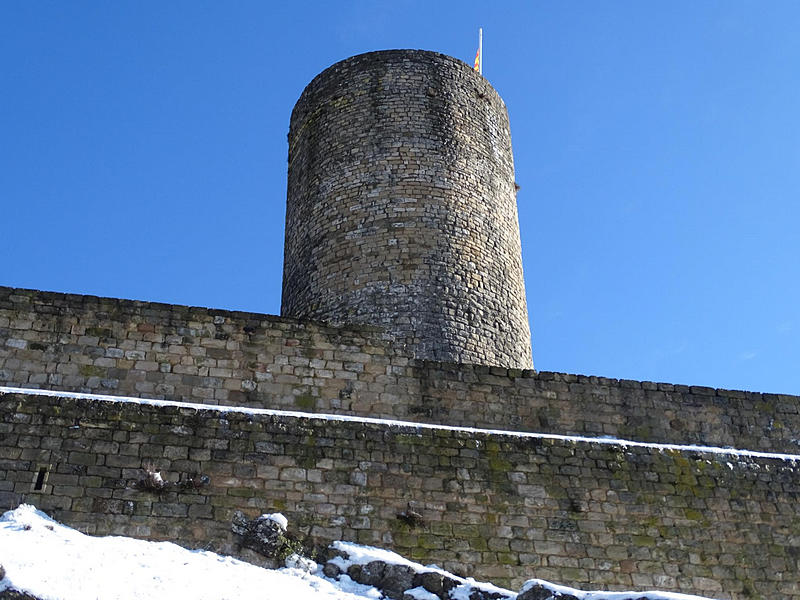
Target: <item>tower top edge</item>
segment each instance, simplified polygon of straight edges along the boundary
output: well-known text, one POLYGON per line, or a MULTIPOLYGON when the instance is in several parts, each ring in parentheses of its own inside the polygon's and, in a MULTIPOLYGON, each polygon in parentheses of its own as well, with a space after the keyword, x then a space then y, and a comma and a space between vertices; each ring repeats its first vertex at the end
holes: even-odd
POLYGON ((384 49, 357 54, 335 62, 317 74, 306 86, 298 98, 297 104, 322 81, 329 79, 338 71, 343 72, 360 64, 365 64, 382 62, 386 64, 404 62, 449 64, 454 69, 463 70, 465 76, 474 78, 475 83, 486 87, 492 91, 502 103, 502 99, 497 91, 484 76, 475 71, 471 65, 457 58, 435 51, 419 49, 384 49))

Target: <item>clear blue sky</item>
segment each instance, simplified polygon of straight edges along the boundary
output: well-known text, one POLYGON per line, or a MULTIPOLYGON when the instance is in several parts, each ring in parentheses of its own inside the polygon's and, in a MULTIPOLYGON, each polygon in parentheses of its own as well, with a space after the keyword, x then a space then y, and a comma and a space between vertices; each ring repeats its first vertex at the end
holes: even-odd
POLYGON ((484 28, 485 74, 508 105, 515 153, 524 262, 536 368, 613 377, 800 394, 800 5, 796 1, 462 2, 431 1, 237 2, 27 2, 10 0, 0 4, 0 285, 179 303, 278 314, 280 298, 288 120, 292 106, 311 77, 334 62, 368 50, 421 47, 473 61, 479 25, 484 28))

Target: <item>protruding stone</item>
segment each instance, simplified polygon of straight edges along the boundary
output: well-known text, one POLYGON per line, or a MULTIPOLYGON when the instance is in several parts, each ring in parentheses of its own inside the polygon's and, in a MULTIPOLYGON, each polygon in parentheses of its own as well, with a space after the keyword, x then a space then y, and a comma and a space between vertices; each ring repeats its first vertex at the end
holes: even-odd
POLYGON ((241 545, 269 558, 284 557, 300 549, 300 544, 288 538, 280 523, 264 515, 256 519, 248 520, 241 511, 236 511, 233 516, 231 528, 232 532, 241 537, 241 545))
POLYGON ((579 600, 576 596, 559 592, 548 587, 540 583, 534 583, 536 584, 523 586, 522 591, 517 595, 517 600, 579 600))
POLYGON ((380 561, 373 561, 366 564, 354 564, 349 567, 347 573, 354 581, 370 586, 379 587, 383 579, 386 564, 380 561))
POLYGON ((335 563, 328 561, 323 567, 323 573, 326 577, 334 579, 338 578, 342 572, 340 568, 335 563))
POLYGON ((415 575, 413 583, 415 587, 422 587, 428 591, 436 595, 443 600, 449 599, 449 592, 460 584, 459 581, 440 572, 427 571, 415 575))
POLYGON ((415 572, 411 567, 405 565, 389 564, 385 567, 383 579, 380 583, 380 588, 387 597, 397 600, 401 600, 405 591, 414 587, 413 583, 415 572))

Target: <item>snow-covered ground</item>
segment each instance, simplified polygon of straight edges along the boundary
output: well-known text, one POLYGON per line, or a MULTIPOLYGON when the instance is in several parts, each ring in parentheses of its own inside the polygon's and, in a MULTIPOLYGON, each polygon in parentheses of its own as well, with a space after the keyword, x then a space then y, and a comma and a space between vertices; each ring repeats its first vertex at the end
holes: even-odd
POLYGON ((382 596, 373 588, 353 583, 336 583, 298 568, 268 570, 231 558, 204 551, 190 551, 171 543, 142 541, 123 537, 90 537, 58 523, 30 505, 23 505, 0 516, 0 564, 5 570, 5 578, 0 581, 0 591, 9 588, 27 592, 43 600, 141 600, 175 599, 212 600, 255 598, 306 600, 348 600, 377 599, 382 596))
MULTIPOLYGON (((265 569, 231 558, 204 551, 191 551, 168 542, 150 542, 121 537, 91 537, 58 523, 31 505, 23 505, 0 516, 0 577, 0 591, 12 589, 28 593, 42 600, 154 600, 183 598, 197 600, 251 599, 278 600, 344 600, 379 599, 383 597, 376 588, 355 583, 345 574, 335 580, 324 577, 320 568, 309 560, 290 557, 286 563, 293 566, 276 570, 265 569)), ((334 559, 343 572, 352 564, 365 564, 378 560, 385 563, 409 566, 418 571, 439 570, 434 567, 424 567, 389 551, 337 541, 334 547, 349 557, 334 559)), ((524 588, 540 585, 558 593, 570 594, 579 600, 630 598, 630 593, 583 592, 531 579, 524 588)), ((459 580, 460 585, 451 591, 452 600, 469 600, 473 590, 497 591, 513 600, 515 593, 492 586, 462 579, 448 573, 448 577, 459 580)), ((699 597, 668 593, 648 592, 635 594, 636 598, 646 597, 650 600, 704 600, 699 597)), ((421 588, 410 590, 409 596, 422 600, 439 600, 436 596, 421 588)), ((285 519, 278 514, 268 516, 283 526, 285 519)))

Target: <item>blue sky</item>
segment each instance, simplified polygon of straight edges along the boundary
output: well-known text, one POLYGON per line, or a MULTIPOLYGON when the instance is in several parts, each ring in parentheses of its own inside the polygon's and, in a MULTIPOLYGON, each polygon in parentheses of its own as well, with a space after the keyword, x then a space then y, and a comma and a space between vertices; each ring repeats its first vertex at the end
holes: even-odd
POLYGON ((5 2, 0 5, 0 285, 169 302, 277 314, 279 310, 286 175, 286 138, 291 107, 312 77, 335 61, 363 52, 391 48, 424 48, 473 61, 479 25, 484 28, 485 74, 508 105, 515 154, 524 266, 537 369, 800 395, 800 3, 775 1, 565 2, 246 2, 233 2, 5 2))

